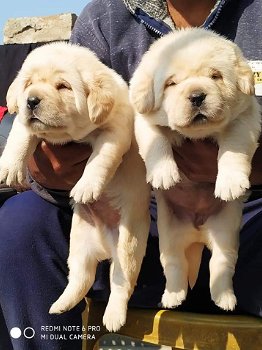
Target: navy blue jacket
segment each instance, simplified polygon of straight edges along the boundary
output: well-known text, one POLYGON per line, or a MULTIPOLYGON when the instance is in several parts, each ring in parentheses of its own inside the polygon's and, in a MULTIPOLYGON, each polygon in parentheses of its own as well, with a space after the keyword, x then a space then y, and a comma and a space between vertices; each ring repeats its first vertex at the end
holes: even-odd
MULTIPOLYGON (((127 82, 130 78, 141 59, 141 57, 155 39, 168 32, 174 29, 162 20, 169 15, 165 12, 165 1, 157 0, 151 1, 93 0, 84 9, 77 20, 72 33, 71 41, 87 47, 95 52, 101 61, 121 74, 127 82), (159 18, 155 19, 152 13, 146 13, 145 10, 135 6, 136 3, 151 7, 145 3, 154 3, 154 14, 159 13, 159 18), (134 6, 125 6, 131 3, 134 6), (157 11, 157 6, 159 6, 159 11, 157 11)), ((204 26, 211 29, 233 41, 241 47, 245 57, 249 60, 262 60, 262 23, 261 19, 262 13, 262 0, 221 0, 216 10, 209 17, 205 22, 204 26)), ((262 98, 260 97, 260 102, 262 105, 262 98)))

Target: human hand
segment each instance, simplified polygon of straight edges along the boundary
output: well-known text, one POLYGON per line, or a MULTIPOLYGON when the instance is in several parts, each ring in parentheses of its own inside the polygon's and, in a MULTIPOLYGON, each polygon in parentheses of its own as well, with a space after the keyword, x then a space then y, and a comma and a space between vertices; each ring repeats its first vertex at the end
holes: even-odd
POLYGON ((38 183, 47 188, 53 189, 70 191, 80 178, 83 172, 87 162, 92 152, 91 146, 85 144, 75 143, 72 142, 64 145, 53 145, 44 141, 42 141, 38 146, 32 158, 30 159, 28 167, 31 175, 38 183))
MULTIPOLYGON (((217 162, 218 146, 213 142, 209 140, 197 140, 199 141, 185 140, 181 147, 175 147, 173 150, 175 159, 179 168, 191 181, 198 182, 204 182, 215 183, 217 175, 218 170, 217 166, 217 162)), ((262 139, 260 136, 259 146, 254 155, 252 162, 252 170, 250 178, 251 185, 261 185, 262 181, 262 164, 261 160, 262 154, 262 139)))
POLYGON ((218 147, 215 143, 210 140, 201 140, 195 141, 189 140, 185 140, 181 146, 173 149, 175 159, 177 163, 178 167, 184 174, 188 179, 194 182, 202 182, 215 183, 218 169, 217 166, 217 161, 218 147))

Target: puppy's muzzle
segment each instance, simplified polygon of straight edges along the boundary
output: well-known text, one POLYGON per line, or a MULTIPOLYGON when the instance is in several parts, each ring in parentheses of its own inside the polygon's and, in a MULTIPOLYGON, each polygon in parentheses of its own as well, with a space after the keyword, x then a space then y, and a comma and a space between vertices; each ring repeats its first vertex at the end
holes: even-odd
POLYGON ((206 94, 202 92, 200 92, 196 91, 198 92, 193 92, 188 98, 190 101, 192 105, 192 106, 196 107, 200 107, 205 99, 206 98, 206 94))
POLYGON ((33 97, 29 97, 27 100, 27 107, 31 110, 33 111, 34 110, 37 108, 41 100, 37 97, 35 96, 31 96, 33 97))

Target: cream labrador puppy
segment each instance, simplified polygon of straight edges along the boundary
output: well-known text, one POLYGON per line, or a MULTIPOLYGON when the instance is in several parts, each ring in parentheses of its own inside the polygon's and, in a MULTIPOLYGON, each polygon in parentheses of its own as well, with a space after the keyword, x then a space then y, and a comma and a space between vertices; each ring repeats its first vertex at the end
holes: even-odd
POLYGON ((197 278, 203 248, 205 244, 212 252, 210 267, 210 290, 213 301, 221 308, 227 310, 234 309, 236 302, 232 282, 238 251, 238 234, 240 230, 242 202, 241 198, 250 186, 249 179, 251 168, 251 160, 256 149, 260 130, 260 116, 259 106, 254 95, 253 74, 239 48, 235 44, 212 32, 204 29, 188 29, 169 34, 155 42, 144 56, 130 83, 130 96, 137 113, 135 121, 135 131, 140 153, 145 163, 147 171, 147 180, 155 188, 158 208, 158 222, 161 260, 166 279, 166 286, 162 299, 163 306, 170 308, 178 306, 186 298, 188 285, 193 286, 197 278), (179 170, 173 156, 172 145, 182 145, 184 138, 195 139, 212 138, 218 145, 218 171, 215 185, 194 183, 185 177, 179 170))
POLYGON ((7 95, 8 107, 11 113, 18 112, 0 161, 0 180, 8 185, 18 184, 24 181, 27 162, 41 139, 54 144, 61 144, 71 141, 89 143, 93 150, 82 176, 71 191, 71 196, 74 200, 74 209, 70 239, 70 252, 68 260, 69 272, 69 282, 64 292, 50 309, 50 313, 61 313, 74 307, 88 292, 94 281, 98 262, 105 259, 112 259, 111 270, 111 293, 104 316, 103 321, 109 331, 116 331, 125 323, 128 300, 133 291, 144 255, 149 229, 149 205, 150 189, 145 180, 145 168, 137 150, 137 146, 132 138, 134 113, 129 101, 127 85, 119 75, 101 63, 94 54, 85 48, 64 43, 54 43, 37 48, 29 54, 16 78, 10 87, 7 95), (108 217, 104 221, 106 211, 108 217))

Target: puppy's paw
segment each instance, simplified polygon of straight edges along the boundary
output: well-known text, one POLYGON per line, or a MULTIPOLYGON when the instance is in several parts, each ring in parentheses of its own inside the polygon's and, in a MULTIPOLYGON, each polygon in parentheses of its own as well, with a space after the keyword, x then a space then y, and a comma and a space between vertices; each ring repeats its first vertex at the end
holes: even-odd
POLYGON ((95 201, 99 198, 103 191, 103 187, 101 185, 100 186, 98 180, 96 183, 95 179, 90 180, 86 179, 83 181, 81 178, 76 184, 71 191, 70 195, 74 200, 77 203, 91 203, 95 201))
POLYGON ((112 304, 108 304, 105 311, 103 318, 103 324, 109 332, 115 332, 119 330, 126 322, 126 315, 127 311, 125 306, 118 307, 120 306, 115 304, 113 308, 112 304))
POLYGON ((162 306, 165 308, 174 308, 182 304, 182 302, 186 299, 187 291, 183 289, 178 292, 170 292, 167 290, 165 290, 163 295, 162 298, 162 306))
POLYGON ((212 296, 212 300, 214 301, 217 306, 224 310, 228 311, 232 311, 234 310, 237 303, 237 300, 235 295, 233 291, 231 290, 227 290, 215 296, 216 297, 212 296))
POLYGON ((0 159, 0 183, 4 183, 8 186, 14 186, 23 185, 25 184, 26 174, 26 168, 23 163, 14 160, 13 162, 9 161, 8 162, 3 159, 0 159))
POLYGON ((152 184, 153 188, 166 190, 176 185, 180 180, 180 176, 178 168, 176 164, 173 160, 167 160, 156 164, 152 170, 148 172, 147 177, 147 182, 152 184))
POLYGON ((226 171, 227 172, 222 171, 224 172, 219 172, 217 176, 215 188, 215 197, 219 198, 225 201, 231 201, 236 199, 240 197, 245 194, 246 190, 250 187, 250 183, 248 178, 247 175, 242 172, 226 171))

